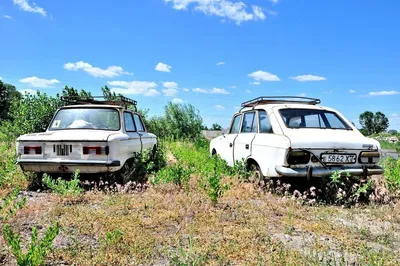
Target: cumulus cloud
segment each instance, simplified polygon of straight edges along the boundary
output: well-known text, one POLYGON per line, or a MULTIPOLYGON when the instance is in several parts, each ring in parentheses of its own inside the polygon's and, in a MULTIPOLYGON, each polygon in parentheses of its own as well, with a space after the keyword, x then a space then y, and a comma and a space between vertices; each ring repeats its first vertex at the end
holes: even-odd
POLYGON ((244 91, 249 94, 252 92, 249 90, 244 91))
POLYGON ((189 92, 190 90, 187 88, 183 88, 184 93, 185 92, 189 92))
POLYGON ((280 81, 279 77, 271 73, 260 70, 257 71, 249 74, 247 75, 257 81, 280 81))
POLYGON ((33 77, 29 77, 18 80, 22 83, 28 84, 33 87, 42 88, 50 88, 54 87, 52 85, 60 83, 57 79, 47 79, 39 78, 35 76, 31 76, 33 77))
POLYGON ((292 77, 290 77, 290 79, 295 80, 300 82, 317 81, 322 81, 326 80, 326 78, 321 76, 317 76, 308 74, 306 75, 300 75, 292 77))
POLYGON ((146 96, 155 96, 160 95, 160 92, 156 90, 157 85, 155 82, 143 81, 133 81, 129 82, 123 81, 111 81, 107 83, 111 86, 114 86, 110 89, 116 93, 120 93, 124 95, 141 95, 139 94, 146 96))
POLYGON ((302 97, 306 97, 308 95, 305 93, 301 93, 296 96, 302 97))
POLYGON ((42 8, 38 6, 33 2, 32 4, 29 4, 28 0, 13 0, 14 4, 15 5, 19 6, 23 11, 37 13, 41 14, 43 16, 47 16, 47 12, 42 8))
POLYGON ((164 89, 161 91, 163 92, 165 96, 175 96, 178 92, 178 84, 176 82, 172 81, 170 82, 164 82, 163 85, 164 89))
POLYGON ((253 5, 251 10, 248 9, 246 4, 242 2, 234 2, 227 0, 163 0, 167 3, 172 3, 174 9, 179 10, 187 10, 189 6, 193 7, 195 11, 201 12, 205 14, 219 17, 223 19, 223 21, 228 20, 233 21, 238 25, 245 21, 251 21, 264 20, 267 18, 263 12, 261 7, 253 5))
POLYGON ((233 89, 237 88, 234 84, 233 86, 229 87, 233 89))
POLYGON ((224 89, 220 88, 214 88, 211 90, 204 89, 200 88, 196 88, 192 90, 193 92, 207 94, 220 94, 225 95, 230 94, 229 92, 224 89))
POLYGON ((251 82, 248 84, 254 85, 258 85, 262 84, 258 81, 254 81, 256 82, 251 82))
POLYGON ((393 90, 389 91, 385 91, 369 92, 368 96, 369 95, 370 96, 382 96, 395 95, 400 94, 400 92, 393 90))
POLYGON ((168 65, 161 62, 157 64, 155 68, 156 71, 165 72, 171 72, 171 69, 172 67, 168 65))
POLYGON ((351 90, 350 88, 349 93, 356 93, 356 91, 352 89, 351 90))
POLYGON ((184 102, 182 99, 178 98, 173 98, 172 101, 172 103, 177 104, 183 104, 184 102))
POLYGON ((218 66, 223 65, 226 63, 224 62, 218 62, 216 65, 218 66))
POLYGON ((81 61, 74 63, 68 63, 64 64, 64 69, 71 71, 76 71, 81 70, 95 77, 105 78, 105 77, 109 78, 117 76, 126 75, 132 75, 132 73, 127 72, 120 66, 109 66, 108 68, 104 69, 98 68, 100 67, 95 67, 88 63, 81 61))
POLYGON ((219 110, 223 110, 226 108, 224 106, 220 105, 216 105, 215 108, 219 110))

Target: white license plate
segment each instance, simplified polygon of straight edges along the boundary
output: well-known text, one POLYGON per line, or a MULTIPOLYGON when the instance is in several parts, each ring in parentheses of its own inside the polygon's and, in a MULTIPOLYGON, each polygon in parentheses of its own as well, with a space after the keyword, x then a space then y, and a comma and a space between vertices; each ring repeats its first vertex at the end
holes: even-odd
POLYGON ((352 164, 356 162, 356 155, 354 154, 322 154, 321 158, 322 162, 328 163, 341 164, 352 164))

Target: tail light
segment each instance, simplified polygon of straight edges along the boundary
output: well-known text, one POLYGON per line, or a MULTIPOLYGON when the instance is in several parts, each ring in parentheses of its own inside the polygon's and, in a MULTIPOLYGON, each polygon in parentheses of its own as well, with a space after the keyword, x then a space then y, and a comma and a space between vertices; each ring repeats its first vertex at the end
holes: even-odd
POLYGON ((380 157, 380 153, 377 151, 364 151, 360 153, 359 158, 359 162, 365 164, 374 164, 379 162, 380 157))
POLYGON ((24 151, 24 154, 29 154, 33 155, 38 154, 42 154, 42 146, 25 146, 23 147, 24 151))
POLYGON ((101 155, 108 155, 109 153, 109 147, 107 146, 83 146, 83 154, 86 155, 92 154, 101 155))
POLYGON ((297 151, 293 150, 295 151, 290 151, 288 155, 288 159, 287 160, 289 164, 307 164, 310 160, 310 153, 306 151, 297 151))

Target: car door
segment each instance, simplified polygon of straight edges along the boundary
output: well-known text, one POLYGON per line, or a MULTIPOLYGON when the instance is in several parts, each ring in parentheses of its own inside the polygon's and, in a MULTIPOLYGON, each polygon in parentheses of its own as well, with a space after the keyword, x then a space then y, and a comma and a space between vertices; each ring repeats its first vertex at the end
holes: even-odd
POLYGON ((147 132, 142 120, 140 116, 136 113, 134 113, 134 120, 136 127, 138 133, 141 139, 143 152, 145 150, 152 150, 153 148, 154 142, 152 138, 148 132, 147 132))
POLYGON ((232 166, 234 165, 233 154, 234 151, 233 146, 235 139, 239 133, 242 115, 243 114, 238 114, 232 118, 231 126, 228 133, 223 135, 217 149, 217 153, 226 161, 228 165, 232 166))
POLYGON ((125 142, 120 145, 121 152, 127 155, 127 159, 132 157, 134 153, 138 153, 142 152, 142 143, 141 138, 138 132, 137 133, 137 128, 135 124, 134 119, 132 112, 126 111, 124 113, 124 122, 126 134, 128 135, 128 139, 124 141, 125 142))
POLYGON ((252 147, 252 142, 256 134, 258 126, 257 120, 256 111, 251 111, 243 113, 243 119, 239 133, 235 139, 234 144, 234 162, 238 161, 245 160, 251 155, 252 147))

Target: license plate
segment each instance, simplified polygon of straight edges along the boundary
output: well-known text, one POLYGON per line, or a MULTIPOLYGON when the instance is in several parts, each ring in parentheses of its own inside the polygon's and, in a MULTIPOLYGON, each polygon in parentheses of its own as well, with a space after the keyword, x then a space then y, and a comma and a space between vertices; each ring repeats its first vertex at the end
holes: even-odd
POLYGON ((356 154, 322 154, 321 157, 322 162, 328 163, 339 164, 354 164, 356 161, 356 154))

